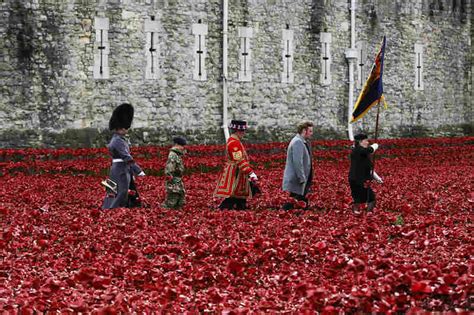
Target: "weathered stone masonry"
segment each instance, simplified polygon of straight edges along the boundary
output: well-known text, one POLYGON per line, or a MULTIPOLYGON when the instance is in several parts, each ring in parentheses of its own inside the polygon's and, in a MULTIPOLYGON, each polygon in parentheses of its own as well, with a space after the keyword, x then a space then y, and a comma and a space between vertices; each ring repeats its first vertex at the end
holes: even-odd
MULTIPOLYGON (((137 108, 132 137, 135 143, 160 144, 168 142, 172 134, 185 134, 195 143, 223 142, 222 118, 222 1, 216 0, 2 0, 0 4, 0 147, 39 146, 100 146, 108 140, 107 122, 113 108, 122 102, 130 102, 137 108), (97 52, 95 17, 108 18, 108 57, 109 79, 94 79, 94 56, 97 52), (205 67, 207 78, 203 81, 193 80, 195 38, 191 27, 200 21, 207 26, 205 67), (151 62, 146 50, 151 40, 150 29, 155 32, 153 44, 156 49, 155 79, 145 79, 145 73, 151 62)), ((229 0, 229 118, 247 119, 252 129, 249 138, 254 141, 287 140, 297 122, 307 118, 316 122, 319 137, 347 138, 348 66, 343 52, 350 46, 350 0, 229 0), (241 39, 238 28, 252 27, 250 68, 252 81, 239 80, 241 39), (287 28, 292 31, 293 49, 292 62, 293 82, 283 84, 282 31, 287 28), (331 33, 331 84, 321 84, 321 33, 331 33)), ((364 62, 365 72, 369 71, 383 35, 388 36, 384 74, 384 89, 389 108, 381 113, 381 137, 390 137, 421 135, 434 136, 472 134, 472 75, 473 63, 471 5, 468 0, 385 0, 357 0, 356 40, 367 42, 367 58, 364 62), (415 44, 423 48, 423 89, 415 89, 415 44)), ((375 109, 354 127, 373 132, 375 109)), ((360 87, 353 92, 356 98, 360 87)))

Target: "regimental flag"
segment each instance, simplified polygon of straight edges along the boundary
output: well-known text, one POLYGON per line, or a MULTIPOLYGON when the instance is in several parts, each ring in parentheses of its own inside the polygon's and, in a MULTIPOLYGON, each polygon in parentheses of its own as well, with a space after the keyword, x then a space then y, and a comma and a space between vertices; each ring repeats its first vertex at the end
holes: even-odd
POLYGON ((351 122, 352 123, 358 120, 364 116, 372 106, 376 105, 380 101, 382 101, 386 107, 385 100, 383 94, 383 84, 382 82, 383 66, 386 39, 384 35, 381 47, 375 59, 375 61, 371 71, 364 85, 354 106, 351 122))

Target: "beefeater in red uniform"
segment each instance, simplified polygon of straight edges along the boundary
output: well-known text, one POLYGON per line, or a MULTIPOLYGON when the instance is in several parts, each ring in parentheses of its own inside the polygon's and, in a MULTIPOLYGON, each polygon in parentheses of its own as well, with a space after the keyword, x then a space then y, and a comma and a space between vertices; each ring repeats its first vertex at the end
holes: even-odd
POLYGON ((217 197, 222 197, 227 198, 222 201, 219 207, 221 209, 236 209, 241 210, 246 209, 246 200, 252 196, 250 185, 250 181, 255 181, 258 179, 250 165, 248 156, 241 142, 247 128, 247 121, 232 120, 229 126, 232 134, 227 141, 226 146, 226 163, 222 174, 220 175, 214 195, 217 197))

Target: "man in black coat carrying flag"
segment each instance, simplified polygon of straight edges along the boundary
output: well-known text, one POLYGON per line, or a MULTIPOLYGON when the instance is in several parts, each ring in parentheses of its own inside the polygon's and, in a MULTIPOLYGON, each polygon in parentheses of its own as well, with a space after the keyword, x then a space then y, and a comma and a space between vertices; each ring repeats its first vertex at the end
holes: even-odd
POLYGON ((369 141, 367 135, 363 134, 354 135, 354 146, 351 153, 350 158, 351 161, 349 175, 349 182, 354 203, 352 209, 354 213, 358 213, 360 209, 361 204, 367 203, 367 211, 371 211, 375 208, 376 202, 374 193, 370 186, 370 180, 375 179, 378 183, 383 183, 382 179, 373 171, 373 165, 370 156, 373 153, 378 149, 378 144, 369 145, 369 141))
POLYGON ((129 207, 136 206, 138 196, 133 177, 135 175, 142 176, 146 175, 134 160, 130 153, 130 144, 126 135, 132 123, 134 114, 134 109, 132 105, 125 103, 117 107, 113 112, 109 122, 109 129, 114 132, 111 140, 108 145, 108 149, 112 158, 112 163, 109 174, 110 180, 116 184, 115 191, 107 190, 107 194, 104 200, 102 208, 107 209, 122 207, 129 207), (129 189, 133 192, 129 194, 129 189))

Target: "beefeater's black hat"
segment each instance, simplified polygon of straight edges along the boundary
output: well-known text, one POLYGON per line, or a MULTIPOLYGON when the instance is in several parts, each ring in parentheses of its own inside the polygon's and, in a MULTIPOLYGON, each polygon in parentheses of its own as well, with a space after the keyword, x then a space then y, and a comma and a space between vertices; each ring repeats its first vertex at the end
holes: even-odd
POLYGON ((242 120, 231 120, 231 122, 229 125, 229 129, 231 129, 239 131, 243 131, 247 130, 247 122, 242 120))

